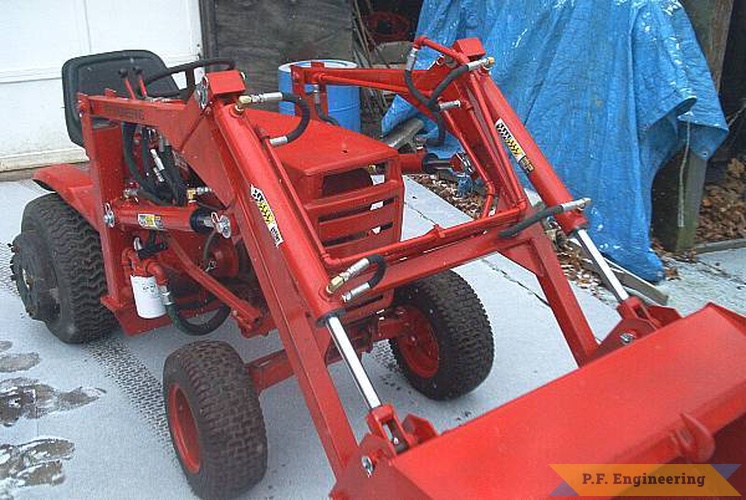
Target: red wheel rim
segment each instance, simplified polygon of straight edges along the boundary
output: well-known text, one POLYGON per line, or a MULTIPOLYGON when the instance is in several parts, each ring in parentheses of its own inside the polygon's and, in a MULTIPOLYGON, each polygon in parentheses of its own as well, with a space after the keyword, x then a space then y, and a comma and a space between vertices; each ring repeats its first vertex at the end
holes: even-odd
POLYGON ((169 387, 168 398, 168 416, 173 436, 174 444, 179 455, 188 471, 192 473, 197 473, 200 468, 200 453, 196 423, 189 405, 186 396, 178 384, 174 384, 169 387))
POLYGON ((420 377, 427 378, 433 377, 437 373, 439 365, 439 353, 438 344, 429 320, 419 309, 411 306, 405 306, 406 316, 406 329, 397 341, 398 348, 407 365, 412 372, 420 377))

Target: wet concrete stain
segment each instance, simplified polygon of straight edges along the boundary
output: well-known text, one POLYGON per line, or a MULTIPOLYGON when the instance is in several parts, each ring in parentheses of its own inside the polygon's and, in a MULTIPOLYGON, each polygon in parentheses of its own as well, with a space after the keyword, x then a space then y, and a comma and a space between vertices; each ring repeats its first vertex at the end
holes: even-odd
POLYGON ((9 373, 28 370, 39 364, 40 360, 38 353, 5 353, 13 346, 12 342, 6 341, 0 341, 0 373, 9 373))
POLYGON ((0 445, 0 500, 11 500, 16 489, 44 485, 56 486, 64 482, 63 461, 71 459, 74 453, 74 444, 67 440, 56 438, 41 438, 20 445, 6 444, 0 445))
POLYGON ((72 410, 86 405, 97 400, 104 391, 89 387, 80 387, 68 392, 58 390, 46 384, 41 383, 34 379, 20 377, 0 381, 0 422, 6 427, 13 426, 20 418, 37 419, 54 412, 60 412, 72 410))

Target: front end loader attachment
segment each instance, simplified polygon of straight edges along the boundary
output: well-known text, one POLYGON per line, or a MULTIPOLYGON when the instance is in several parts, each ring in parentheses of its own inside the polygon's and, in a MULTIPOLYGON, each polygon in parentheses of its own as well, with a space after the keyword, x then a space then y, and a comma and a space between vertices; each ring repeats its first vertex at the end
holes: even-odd
MULTIPOLYGON (((337 498, 504 498, 549 496, 562 482, 550 464, 703 462, 729 459, 727 452, 744 450, 746 393, 746 318, 712 304, 683 320, 674 309, 646 305, 627 293, 591 239, 584 211, 590 199, 574 199, 489 74, 494 61, 475 38, 458 40, 449 48, 422 37, 414 41, 404 69, 329 68, 322 65, 292 67, 293 92, 247 93, 245 77, 228 60, 203 59, 143 76, 140 66, 110 72, 109 59, 131 61, 129 51, 77 58, 71 68, 107 87, 91 89, 69 84, 67 110, 76 110, 90 165, 84 169, 63 164, 36 173, 37 182, 57 192, 45 200, 47 214, 68 213, 72 233, 85 226, 90 243, 72 259, 49 259, 55 275, 41 273, 34 219, 23 226, 35 228, 14 244, 17 283, 29 310, 50 313, 37 315, 66 343, 88 338, 62 335, 55 314, 87 325, 90 318, 115 318, 129 336, 171 324, 187 335, 206 335, 230 317, 246 339, 277 332, 283 348, 246 363, 227 343, 195 342, 171 355, 164 371, 166 410, 177 455, 192 489, 203 498, 233 497, 259 482, 266 472, 266 433, 257 395, 294 375, 337 482, 330 494, 337 498), (439 434, 426 419, 409 414, 403 421, 378 393, 359 358, 377 343, 387 341, 412 388, 433 399, 453 399, 477 388, 492 367, 494 341, 489 319, 475 293, 452 268, 497 252, 534 274, 579 369, 460 427, 439 434), (437 124, 439 142, 450 132, 464 153, 441 159, 421 148, 409 153, 325 122, 327 85, 364 87, 398 94, 437 124), (403 239, 405 174, 430 173, 444 167, 482 181, 485 194, 478 217, 446 228, 436 224, 417 236, 403 239), (576 238, 617 301, 621 322, 599 343, 539 222, 553 216, 567 237, 576 238), (95 253, 97 284, 80 292, 84 308, 54 301, 53 288, 27 276, 67 276, 69 262, 90 262, 95 253), (338 361, 347 366, 365 404, 368 433, 359 441, 327 366, 338 361), (514 167, 520 168, 547 207, 534 211, 514 167), (300 118, 254 108, 254 104, 292 102, 300 118), (187 86, 175 93, 152 85, 185 71, 187 86), (429 69, 414 69, 419 49, 439 54, 429 69), (197 82, 195 69, 222 66, 197 82), (206 313, 213 314, 203 322, 191 320, 206 313), (89 77, 96 67, 103 79, 89 77), (217 396, 203 397, 208 386, 217 396)), ((59 230, 56 218, 45 215, 43 226, 59 230)), ((57 248, 57 239, 49 237, 42 248, 57 248)))
MULTIPOLYGON (((694 314, 674 322, 640 340, 596 360, 591 363, 459 427, 445 432, 393 457, 386 457, 363 445, 364 455, 358 460, 351 460, 348 469, 332 492, 336 498, 540 498, 550 496, 562 481, 549 464, 608 463, 662 464, 677 461, 701 463, 718 457, 719 435, 727 432, 727 426, 741 425, 746 410, 746 323, 743 317, 724 308, 710 304, 694 314), (361 462, 372 462, 370 477, 365 474, 361 462)), ((741 432, 740 443, 726 443, 730 449, 746 448, 746 437, 741 432)))

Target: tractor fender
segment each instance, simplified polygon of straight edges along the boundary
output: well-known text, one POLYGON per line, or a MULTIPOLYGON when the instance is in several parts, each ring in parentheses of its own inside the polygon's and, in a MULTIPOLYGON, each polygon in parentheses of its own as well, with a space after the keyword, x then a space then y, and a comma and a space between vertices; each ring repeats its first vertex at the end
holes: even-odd
POLYGON ((97 213, 102 209, 94 207, 93 187, 87 164, 80 166, 69 164, 58 164, 38 169, 33 176, 34 182, 44 189, 58 193, 63 200, 77 211, 96 229, 100 230, 101 216, 97 213))

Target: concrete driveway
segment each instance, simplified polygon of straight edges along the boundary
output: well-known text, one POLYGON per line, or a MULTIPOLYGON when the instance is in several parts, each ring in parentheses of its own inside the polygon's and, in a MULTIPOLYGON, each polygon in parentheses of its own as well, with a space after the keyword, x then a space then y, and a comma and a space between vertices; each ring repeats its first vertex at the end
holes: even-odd
MULTIPOLYGON (((191 494, 170 445, 161 395, 161 371, 167 355, 192 340, 169 326, 136 338, 125 338, 121 331, 88 346, 68 346, 56 340, 43 325, 27 317, 9 276, 7 245, 18 231, 23 205, 43 192, 29 181, 0 183, 0 262, 0 413, 3 425, 0 436, 0 498, 191 498, 191 494)), ((486 306, 496 338, 495 366, 488 380, 476 392, 453 402, 435 403, 414 392, 396 370, 389 348, 380 345, 363 361, 383 400, 393 403, 401 416, 411 411, 431 420, 440 431, 459 425, 576 367, 533 276, 497 255, 458 268, 458 272, 470 282, 486 306)), ((247 494, 246 498, 324 498, 335 483, 295 380, 287 380, 261 394, 270 447, 268 473, 262 482, 247 494)), ((407 182, 406 236, 420 233, 434 222, 447 226, 465 220, 465 215, 417 184, 407 182)), ((344 366, 338 365, 330 369, 358 436, 365 432, 363 405, 344 366)), ((245 340, 230 321, 210 337, 229 341, 248 360, 280 347, 276 338, 245 340)), ((617 320, 614 309, 584 291, 575 290, 598 337, 603 337, 617 320)))

